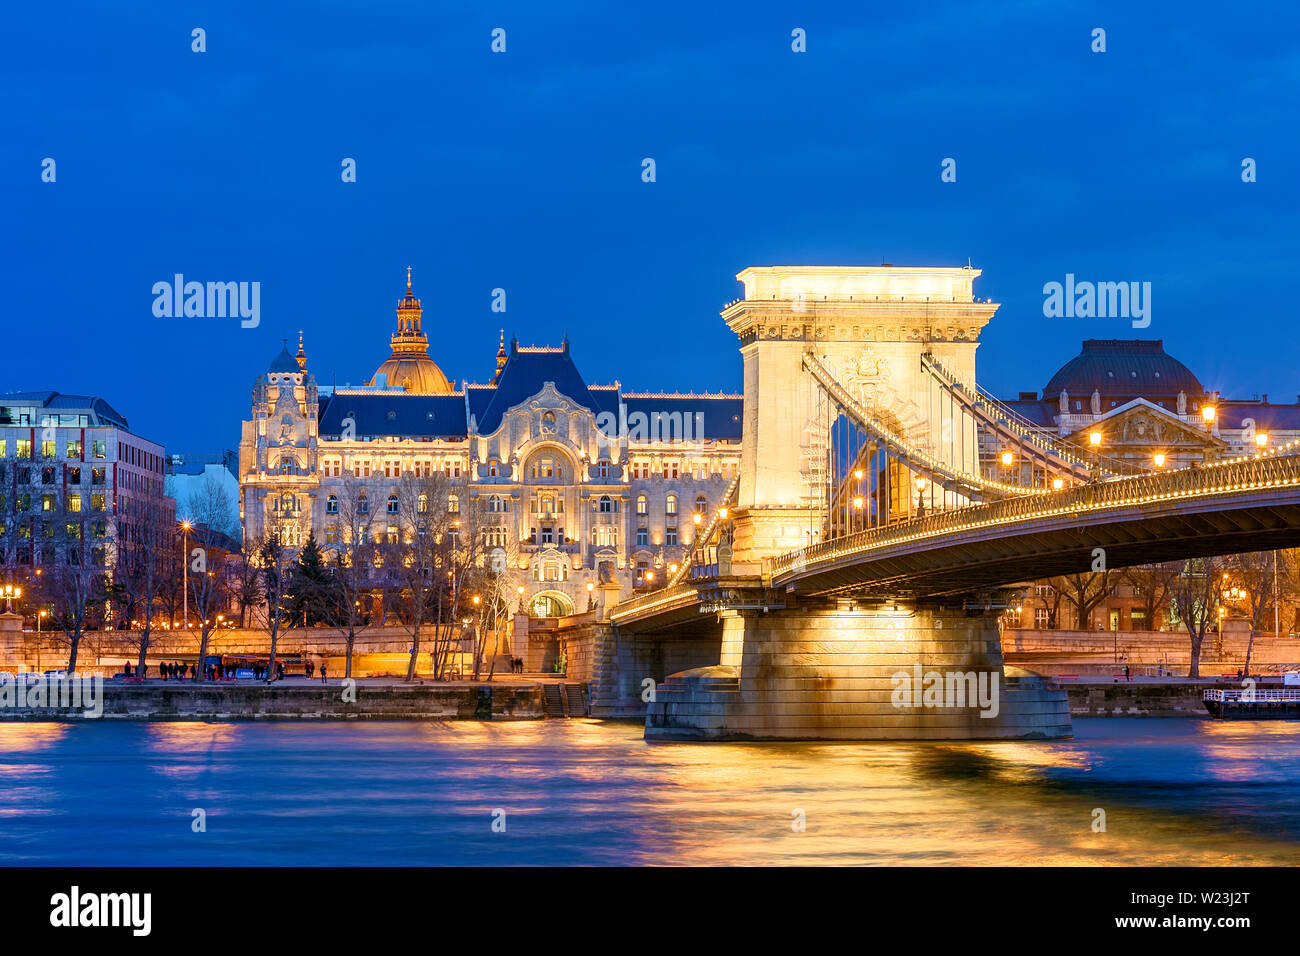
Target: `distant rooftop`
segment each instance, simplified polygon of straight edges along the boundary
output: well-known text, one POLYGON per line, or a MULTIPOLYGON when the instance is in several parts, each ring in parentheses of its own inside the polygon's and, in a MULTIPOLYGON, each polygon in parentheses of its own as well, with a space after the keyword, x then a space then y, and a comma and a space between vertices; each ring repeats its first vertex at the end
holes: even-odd
POLYGON ((0 394, 0 425, 21 424, 24 413, 33 425, 41 424, 40 419, 47 415, 86 415, 89 426, 115 426, 129 431, 128 421, 105 400, 97 396, 67 394, 54 391, 29 391, 25 392, 12 392, 0 394))

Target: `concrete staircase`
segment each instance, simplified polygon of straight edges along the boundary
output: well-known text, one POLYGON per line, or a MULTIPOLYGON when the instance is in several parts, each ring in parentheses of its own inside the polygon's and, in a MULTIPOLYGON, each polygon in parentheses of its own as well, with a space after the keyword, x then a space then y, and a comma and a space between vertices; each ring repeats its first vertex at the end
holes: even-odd
POLYGON ((566 716, 564 709, 564 695, 559 684, 550 683, 543 685, 544 695, 544 717, 549 718, 561 718, 566 716))
POLYGON ((561 718, 584 717, 588 715, 586 695, 583 685, 579 683, 549 683, 544 685, 544 715, 548 718, 561 718))
POLYGON ((588 715, 586 696, 582 685, 575 683, 565 683, 566 706, 567 716, 572 717, 584 717, 588 715))

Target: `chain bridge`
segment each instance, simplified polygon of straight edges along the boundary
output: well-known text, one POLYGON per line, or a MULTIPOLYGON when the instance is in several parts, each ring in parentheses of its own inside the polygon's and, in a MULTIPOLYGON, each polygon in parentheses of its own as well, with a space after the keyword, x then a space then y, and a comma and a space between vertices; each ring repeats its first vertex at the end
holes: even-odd
POLYGON ((606 673, 644 684, 639 670, 658 670, 646 717, 647 739, 812 739, 1060 737, 1071 733, 1064 693, 1034 675, 1003 669, 998 617, 1018 596, 1015 585, 1053 575, 1300 544, 1300 447, 1175 469, 1141 468, 1036 429, 975 384, 974 359, 980 332, 999 306, 972 294, 979 270, 769 266, 740 272, 746 295, 721 313, 740 340, 745 382, 742 469, 684 563, 665 587, 611 608, 606 673), (939 689, 996 685, 997 702, 946 698, 939 689), (669 660, 689 666, 669 674, 669 660))

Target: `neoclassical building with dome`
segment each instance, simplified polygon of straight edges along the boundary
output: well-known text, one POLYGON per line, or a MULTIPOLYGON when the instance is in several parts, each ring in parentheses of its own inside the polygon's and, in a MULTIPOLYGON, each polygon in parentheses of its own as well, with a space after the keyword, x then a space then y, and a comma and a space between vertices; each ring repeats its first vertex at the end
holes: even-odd
MULTIPOLYGON (((1040 392, 1020 392, 1016 399, 1002 403, 1036 430, 1138 468, 1183 467, 1223 457, 1232 457, 1278 446, 1300 437, 1300 404, 1271 404, 1267 395, 1246 400, 1225 398, 1218 391, 1207 389, 1190 369, 1164 350, 1163 340, 1084 340, 1081 352, 1054 373, 1040 392)), ((984 448, 984 468, 991 473, 1000 468, 995 447, 984 448)))
POLYGON ((402 473, 446 475, 450 489, 447 504, 451 526, 475 527, 484 560, 505 561, 531 615, 561 616, 586 609, 591 585, 618 586, 622 597, 660 581, 693 543, 696 516, 715 511, 740 464, 742 396, 731 394, 634 393, 613 385, 588 384, 578 369, 567 339, 556 347, 527 347, 501 336, 490 380, 456 386, 431 357, 409 271, 387 357, 364 386, 330 388, 312 374, 300 333, 296 355, 286 346, 254 380, 250 418, 243 423, 239 456, 240 506, 245 537, 258 538, 272 529, 291 547, 301 546, 311 534, 326 551, 338 541, 338 499, 349 473, 366 482, 375 505, 371 533, 376 541, 393 532, 383 506, 402 473))

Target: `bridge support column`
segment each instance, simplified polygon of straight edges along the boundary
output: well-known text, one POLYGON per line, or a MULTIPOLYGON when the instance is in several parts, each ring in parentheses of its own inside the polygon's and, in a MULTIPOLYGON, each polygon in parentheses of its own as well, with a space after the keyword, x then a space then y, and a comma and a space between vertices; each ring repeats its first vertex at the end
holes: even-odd
POLYGON ((802 739, 992 739, 1069 737, 1071 728, 1066 694, 1035 675, 1003 669, 996 613, 919 605, 856 606, 848 602, 806 602, 767 612, 753 610, 724 612, 720 664, 670 675, 647 708, 646 737, 651 740, 802 739))

